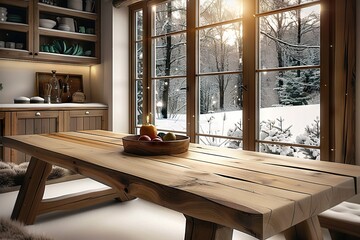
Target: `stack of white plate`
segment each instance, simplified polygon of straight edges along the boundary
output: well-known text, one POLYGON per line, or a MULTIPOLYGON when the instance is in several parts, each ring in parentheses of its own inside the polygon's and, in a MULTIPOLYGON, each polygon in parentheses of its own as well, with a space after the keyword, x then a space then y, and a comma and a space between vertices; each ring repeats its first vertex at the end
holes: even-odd
POLYGON ((68 31, 72 30, 71 29, 69 25, 65 24, 60 24, 58 27, 59 30, 68 31))
POLYGON ((0 22, 5 22, 7 19, 7 8, 4 7, 0 7, 0 22))

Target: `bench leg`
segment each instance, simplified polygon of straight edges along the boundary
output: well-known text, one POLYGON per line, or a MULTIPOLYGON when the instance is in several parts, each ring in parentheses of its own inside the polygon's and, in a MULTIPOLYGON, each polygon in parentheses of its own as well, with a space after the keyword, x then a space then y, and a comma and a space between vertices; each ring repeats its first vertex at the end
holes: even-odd
POLYGON ((42 200, 45 188, 45 184, 48 176, 52 169, 52 165, 46 162, 39 160, 36 158, 32 157, 25 175, 24 181, 19 191, 13 211, 10 219, 21 221, 25 224, 33 224, 35 220, 37 213, 38 208, 42 200))
POLYGON ((232 238, 233 233, 233 229, 214 223, 209 222, 201 220, 185 215, 186 219, 186 225, 185 240, 231 240, 232 238))
POLYGON ((323 237, 321 228, 318 217, 314 216, 296 225, 289 229, 284 232, 285 238, 288 240, 294 239, 301 240, 323 240, 323 237))

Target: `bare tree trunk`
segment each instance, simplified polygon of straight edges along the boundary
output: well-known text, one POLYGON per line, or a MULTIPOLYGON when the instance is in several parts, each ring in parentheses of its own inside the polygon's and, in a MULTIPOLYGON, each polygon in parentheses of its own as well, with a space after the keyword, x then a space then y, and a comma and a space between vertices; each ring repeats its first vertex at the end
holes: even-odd
MULTIPOLYGON (((297 42, 299 46, 301 43, 301 23, 302 25, 301 16, 301 9, 298 9, 297 12, 297 42)), ((297 77, 300 77, 300 70, 297 70, 297 77)), ((298 60, 297 63, 298 66, 300 66, 300 60, 298 60)), ((301 0, 298 0, 298 4, 301 4, 301 0)))
MULTIPOLYGON (((168 105, 169 93, 170 83, 169 79, 165 79, 164 82, 164 87, 163 85, 164 90, 162 92, 162 99, 163 103, 161 111, 162 117, 166 119, 168 118, 168 105)), ((170 76, 171 68, 171 54, 172 48, 171 50, 172 45, 171 36, 168 35, 166 38, 166 46, 165 67, 165 74, 166 76, 170 76)), ((172 9, 171 2, 169 2, 167 6, 167 15, 168 19, 171 19, 171 13, 172 9)), ((167 33, 170 33, 171 29, 171 24, 167 24, 166 29, 167 33)), ((171 22, 171 21, 172 20, 168 21, 171 22)))

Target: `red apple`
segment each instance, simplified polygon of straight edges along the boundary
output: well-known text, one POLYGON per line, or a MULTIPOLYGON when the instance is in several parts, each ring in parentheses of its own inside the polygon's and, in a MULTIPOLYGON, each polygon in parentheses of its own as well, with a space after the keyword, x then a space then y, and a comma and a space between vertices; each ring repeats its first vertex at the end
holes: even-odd
POLYGON ((150 136, 146 135, 139 135, 141 136, 137 139, 140 141, 151 141, 151 140, 150 136))
POLYGON ((160 137, 156 137, 152 139, 152 141, 157 142, 162 142, 163 141, 160 137))

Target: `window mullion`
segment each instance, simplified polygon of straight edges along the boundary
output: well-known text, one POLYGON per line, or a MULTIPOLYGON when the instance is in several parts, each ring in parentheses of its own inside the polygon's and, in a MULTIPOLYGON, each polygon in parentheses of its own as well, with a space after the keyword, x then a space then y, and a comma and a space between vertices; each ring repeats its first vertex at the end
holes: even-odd
POLYGON ((196 112, 197 106, 197 81, 196 77, 197 63, 197 49, 196 30, 197 8, 197 1, 187 1, 187 54, 187 134, 190 138, 192 142, 195 142, 197 116, 196 112))
POLYGON ((151 13, 151 3, 147 2, 146 7, 144 10, 144 41, 143 39, 144 49, 143 55, 144 63, 144 70, 143 85, 144 83, 143 90, 143 97, 144 101, 143 106, 143 122, 146 122, 146 117, 150 114, 151 110, 151 60, 152 56, 151 51, 152 47, 151 38, 147 37, 151 35, 152 20, 151 13))
POLYGON ((255 141, 256 137, 257 125, 257 90, 256 92, 257 84, 257 78, 255 74, 256 64, 256 44, 257 40, 256 31, 256 20, 254 16, 255 12, 255 7, 256 1, 250 0, 244 0, 244 10, 245 8, 243 19, 243 46, 244 44, 243 53, 244 64, 243 71, 244 81, 243 83, 246 90, 243 94, 244 107, 243 110, 243 150, 255 150, 255 141))

